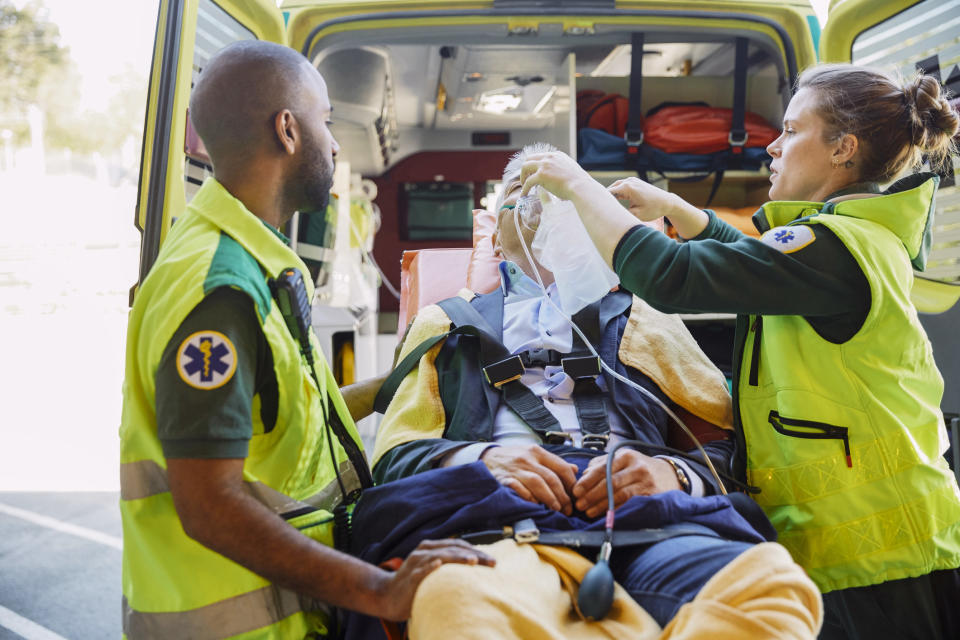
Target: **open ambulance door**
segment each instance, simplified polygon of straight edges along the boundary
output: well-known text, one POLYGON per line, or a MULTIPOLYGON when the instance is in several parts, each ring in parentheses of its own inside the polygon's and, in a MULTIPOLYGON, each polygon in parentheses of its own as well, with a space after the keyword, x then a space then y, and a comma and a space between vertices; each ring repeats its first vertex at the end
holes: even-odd
MULTIPOLYGON (((940 0, 894 0, 883 2, 872 0, 833 0, 820 45, 822 60, 826 62, 851 62, 900 72, 908 77, 919 68, 937 77, 954 94, 954 106, 960 106, 960 80, 960 43, 956 36, 960 27, 960 3, 940 0)), ((954 156, 954 167, 943 174, 937 196, 937 209, 933 225, 933 243, 925 272, 917 273, 912 298, 919 311, 926 313, 942 313, 954 306, 960 297, 960 188, 957 184, 958 160, 954 156)))
MULTIPOLYGON (((821 58, 828 62, 851 62, 899 71, 908 77, 918 68, 938 77, 953 94, 953 107, 960 109, 960 41, 956 37, 960 29, 960 2, 939 0, 889 0, 885 2, 870 0, 833 1, 821 41, 821 58)), ((960 253, 960 161, 954 156, 952 169, 941 176, 932 228, 932 245, 926 269, 916 275, 912 297, 933 347, 934 355, 945 380, 945 392, 941 405, 952 434, 953 448, 950 459, 960 477, 960 343, 956 331, 960 318, 960 253)))
POLYGON ((137 288, 151 268, 169 228, 207 176, 212 173, 212 167, 199 139, 188 124, 187 112, 191 90, 197 76, 214 53, 232 42, 247 39, 259 39, 286 44, 283 17, 272 0, 161 0, 150 76, 140 171, 139 188, 134 224, 141 232, 140 270, 137 284, 131 291, 130 304, 137 288))

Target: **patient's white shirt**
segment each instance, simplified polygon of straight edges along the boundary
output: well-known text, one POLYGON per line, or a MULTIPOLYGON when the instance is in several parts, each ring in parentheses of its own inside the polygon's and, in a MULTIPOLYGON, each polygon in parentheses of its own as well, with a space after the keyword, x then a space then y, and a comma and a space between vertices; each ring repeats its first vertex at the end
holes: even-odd
MULTIPOLYGON (((543 296, 539 285, 512 262, 506 261, 500 264, 501 286, 504 292, 503 327, 503 345, 513 354, 535 349, 551 349, 561 353, 572 352, 573 331, 568 322, 543 296)), ((571 436, 571 445, 582 447, 582 435, 572 396, 574 381, 558 366, 527 368, 520 381, 544 401, 544 405, 557 420, 563 431, 571 436)), ((540 443, 540 438, 513 410, 501 402, 495 418, 491 443, 475 443, 456 450, 445 457, 441 466, 453 466, 477 461, 487 448, 500 445, 523 445, 540 443)), ((631 431, 617 411, 608 411, 611 434, 607 448, 633 435, 631 431)), ((703 495, 703 481, 681 459, 671 458, 685 469, 690 480, 692 495, 703 495)), ((551 300, 561 306, 556 285, 551 283, 546 290, 551 300)), ((606 392, 605 375, 602 371, 596 382, 606 392)))

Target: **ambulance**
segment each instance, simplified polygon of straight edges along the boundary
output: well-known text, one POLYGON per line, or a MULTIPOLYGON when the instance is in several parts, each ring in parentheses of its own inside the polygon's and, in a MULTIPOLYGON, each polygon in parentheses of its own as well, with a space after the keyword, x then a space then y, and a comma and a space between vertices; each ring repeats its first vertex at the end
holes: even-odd
MULTIPOLYGON (((380 373, 390 367, 395 343, 418 304, 437 300, 442 285, 401 285, 428 249, 471 247, 473 209, 492 206, 501 171, 509 155, 529 142, 546 141, 576 157, 583 154, 576 99, 589 91, 635 98, 644 114, 664 102, 702 102, 714 107, 743 108, 778 128, 799 71, 818 61, 848 61, 909 73, 918 67, 936 75, 954 94, 960 91, 960 0, 833 0, 823 33, 809 3, 799 0, 465 0, 444 2, 396 0, 283 0, 279 6, 270 0, 161 0, 151 74, 135 224, 142 234, 139 282, 147 275, 171 226, 212 169, 187 117, 190 91, 209 58, 219 49, 237 40, 258 39, 285 44, 302 53, 325 77, 334 109, 333 133, 340 144, 331 205, 327 211, 297 213, 285 231, 317 283, 312 322, 342 385, 380 373)), ((956 442, 960 410, 960 310, 960 188, 956 187, 955 169, 942 175, 927 271, 917 275, 914 297, 946 381, 943 409, 956 442)), ((725 169, 721 179, 695 172, 665 171, 651 177, 696 204, 736 214, 755 210, 767 198, 769 171, 763 165, 725 169)), ((734 317, 712 314, 684 319, 721 368, 729 357, 734 317)), ((593 172, 602 182, 637 174, 636 166, 606 164, 593 172)), ((359 424, 370 451, 376 427, 375 416, 359 424)), ((450 278, 461 278, 467 265, 460 262, 450 278)), ((956 446, 948 457, 957 468, 956 446)))

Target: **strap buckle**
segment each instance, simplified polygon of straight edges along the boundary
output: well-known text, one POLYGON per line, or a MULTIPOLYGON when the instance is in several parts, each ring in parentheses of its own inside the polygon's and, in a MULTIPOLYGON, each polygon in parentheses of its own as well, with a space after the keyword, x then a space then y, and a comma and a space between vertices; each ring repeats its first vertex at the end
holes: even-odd
POLYGON ((524 352, 520 354, 522 364, 526 367, 544 367, 557 364, 558 354, 553 350, 542 348, 536 348, 524 352))
POLYGON ((644 137, 643 129, 635 130, 627 128, 623 136, 627 147, 627 152, 631 154, 636 154, 643 143, 644 137))
POLYGON ((572 442, 572 434, 562 431, 547 431, 542 434, 543 443, 553 445, 563 444, 568 442, 572 442))
POLYGON ((601 451, 605 449, 610 438, 609 434, 584 434, 582 441, 582 448, 593 449, 601 451))
POLYGON ((522 361, 519 355, 515 355, 483 368, 484 375, 489 383, 493 386, 498 389, 502 386, 512 381, 520 379, 525 371, 522 361))
POLYGON ((595 379, 601 374, 601 365, 599 356, 591 356, 568 357, 561 360, 564 372, 574 380, 578 380, 588 378, 595 379))
POLYGON ((748 131, 742 129, 737 131, 731 130, 728 134, 728 142, 732 149, 732 153, 741 153, 749 137, 748 131))
POLYGON ((512 527, 513 533, 513 537, 517 543, 521 544, 536 543, 540 536, 540 532, 532 518, 526 518, 518 522, 512 527))

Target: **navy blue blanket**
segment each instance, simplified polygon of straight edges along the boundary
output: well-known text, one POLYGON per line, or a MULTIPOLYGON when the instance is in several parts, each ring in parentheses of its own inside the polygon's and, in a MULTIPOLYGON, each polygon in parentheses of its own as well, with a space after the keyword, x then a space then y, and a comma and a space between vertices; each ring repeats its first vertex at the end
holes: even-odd
MULTIPOLYGON (((393 557, 404 557, 424 539, 441 539, 466 533, 500 528, 531 517, 541 531, 604 530, 604 518, 589 520, 563 514, 522 499, 513 491, 499 484, 481 461, 468 465, 429 471, 365 491, 353 513, 350 553, 376 565, 393 557)), ((729 498, 722 496, 694 498, 680 491, 671 491, 662 494, 632 498, 616 510, 615 530, 657 528, 668 524, 695 523, 709 528, 726 539, 757 543, 766 539, 735 509, 729 498)), ((368 617, 347 612, 343 632, 345 638, 384 638, 379 622, 368 617)))

